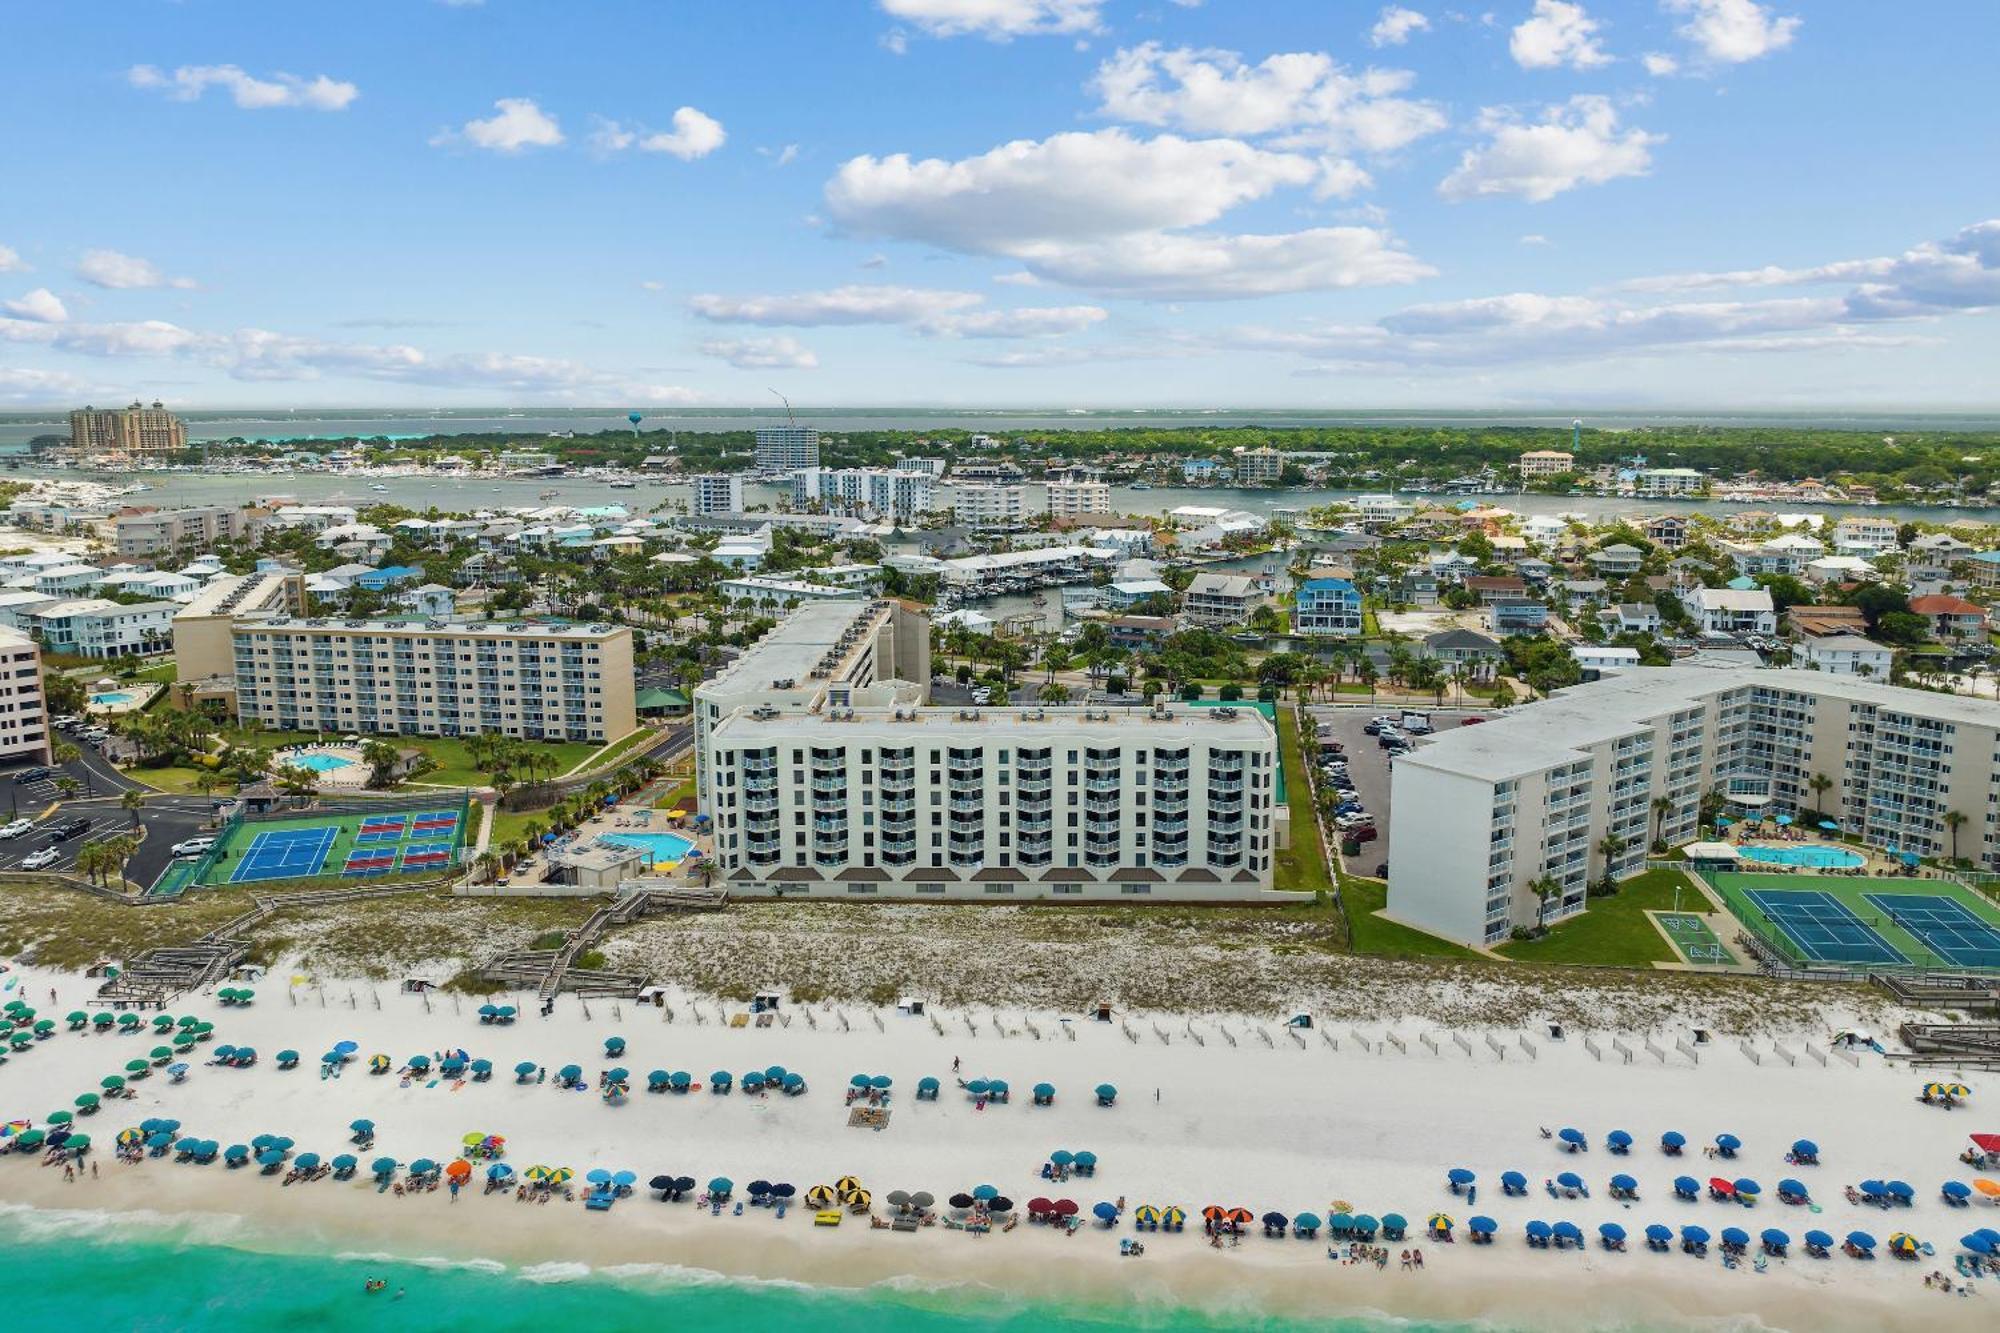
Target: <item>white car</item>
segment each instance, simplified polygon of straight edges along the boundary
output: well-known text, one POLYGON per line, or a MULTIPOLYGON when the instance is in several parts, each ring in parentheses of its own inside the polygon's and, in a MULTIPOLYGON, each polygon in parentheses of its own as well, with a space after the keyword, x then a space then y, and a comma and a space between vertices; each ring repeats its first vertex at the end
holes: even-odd
POLYGON ((199 836, 174 845, 171 849, 174 856, 179 857, 197 856, 211 849, 216 843, 216 838, 207 836, 199 836))
POLYGON ((53 848, 44 848, 31 854, 22 861, 22 868, 28 870, 37 870, 50 865, 59 859, 59 852, 53 848))
POLYGON ((10 822, 0 826, 0 839, 12 839, 18 837, 27 832, 33 827, 33 821, 23 818, 18 818, 10 822))

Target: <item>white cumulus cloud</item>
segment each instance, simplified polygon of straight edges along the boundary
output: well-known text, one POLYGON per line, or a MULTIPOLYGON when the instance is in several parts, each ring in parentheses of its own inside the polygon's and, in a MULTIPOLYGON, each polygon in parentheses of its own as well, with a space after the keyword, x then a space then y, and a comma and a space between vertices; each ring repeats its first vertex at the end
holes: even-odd
POLYGON ((722 147, 727 135, 721 122, 691 106, 682 106, 673 113, 671 130, 653 131, 626 128, 616 121, 600 120, 590 139, 591 147, 601 152, 615 152, 633 148, 643 152, 663 153, 687 162, 703 157, 722 147))
POLYGON ((1532 14, 1511 31, 1509 51, 1521 67, 1530 69, 1568 67, 1581 70, 1608 64, 1613 58, 1603 50, 1597 35, 1602 24, 1589 16, 1583 5, 1566 0, 1536 0, 1532 14))
POLYGON ((19 298, 0 303, 0 308, 19 319, 47 323, 62 323, 69 318, 68 310, 60 298, 44 286, 29 292, 19 298))
POLYGON ((510 154, 526 149, 559 146, 566 141, 556 117, 544 112, 532 98, 501 98, 494 103, 495 114, 487 118, 469 120, 457 130, 441 132, 430 140, 434 147, 463 143, 485 150, 510 154))
POLYGON ((1489 109, 1481 115, 1481 128, 1489 134, 1487 142, 1465 152, 1458 167, 1438 186, 1441 196, 1454 201, 1494 195, 1516 195, 1533 202, 1543 202, 1573 188, 1648 173, 1651 165, 1651 149, 1665 138, 1636 128, 1620 129, 1618 112, 1607 97, 1580 95, 1545 109, 1542 119, 1526 123, 1509 111, 1489 109))
POLYGON ((1710 61, 1727 64, 1749 62, 1788 46, 1803 22, 1796 16, 1774 16, 1769 9, 1753 0, 1663 0, 1664 9, 1688 17, 1677 30, 1710 61))
POLYGON ((191 290, 196 284, 193 279, 186 277, 169 277, 149 260, 108 249, 91 249, 82 255, 74 271, 78 277, 94 285, 109 289, 146 289, 166 287, 191 290))
POLYGON ((1370 43, 1377 48, 1405 44, 1413 33, 1430 30, 1430 20, 1423 13, 1398 5, 1392 5, 1383 8, 1369 33, 1370 43))
POLYGON ((1369 227, 1332 227, 1277 234, 1139 233, 1098 242, 1028 246, 1017 253, 1027 268, 1053 281, 1112 294, 1155 300, 1201 300, 1250 298, 1306 291, 1403 284, 1434 275, 1436 270, 1400 247, 1386 231, 1369 227))
POLYGON ((1120 50, 1101 63, 1090 85, 1100 98, 1099 114, 1121 121, 1199 133, 1249 137, 1281 134, 1280 147, 1316 146, 1338 151, 1391 152, 1444 127, 1448 119, 1436 103, 1402 96, 1415 82, 1410 71, 1375 69, 1351 72, 1324 52, 1275 53, 1252 66, 1238 52, 1165 47, 1151 42, 1120 50))
POLYGON ((1647 52, 1641 58, 1642 64, 1647 73, 1655 77, 1667 77, 1676 74, 1679 69, 1679 61, 1670 54, 1658 52, 1647 52))
POLYGON ((893 18, 910 23, 933 37, 972 35, 1003 41, 1016 36, 1096 32, 1100 28, 1103 0, 877 0, 881 9, 893 18))
POLYGON ((1108 312, 1100 307, 1085 305, 1058 307, 1035 307, 998 310, 977 310, 962 314, 947 314, 920 325, 921 331, 939 336, 958 338, 1029 338, 1080 332, 1101 323, 1108 318, 1108 312))
POLYGON ((335 79, 323 74, 308 78, 280 72, 265 78, 253 77, 237 65, 183 65, 169 71, 141 63, 127 70, 127 80, 135 88, 159 91, 178 101, 196 101, 211 87, 225 89, 237 107, 245 109, 300 108, 327 111, 345 110, 360 94, 355 83, 335 79))
POLYGON ((819 365, 817 355, 788 334, 732 340, 724 339, 705 340, 699 347, 703 354, 721 359, 740 369, 815 369, 819 365))
POLYGON ((1096 306, 1041 307, 1000 310, 985 308, 985 297, 974 292, 881 285, 850 285, 826 291, 742 296, 696 295, 689 304, 693 314, 710 322, 799 327, 870 325, 904 326, 934 336, 974 338, 1010 338, 1076 332, 1105 320, 1108 312, 1096 306))
POLYGON ((29 266, 13 248, 0 243, 0 273, 24 272, 29 270, 29 266))

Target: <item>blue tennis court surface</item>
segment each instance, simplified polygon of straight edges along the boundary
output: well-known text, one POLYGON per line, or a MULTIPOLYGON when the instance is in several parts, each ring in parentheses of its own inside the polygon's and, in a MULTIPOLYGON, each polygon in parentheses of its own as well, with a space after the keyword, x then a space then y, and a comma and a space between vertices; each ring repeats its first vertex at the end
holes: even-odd
POLYGON ((318 873, 339 832, 335 827, 268 831, 259 832, 230 874, 230 883, 264 880, 309 877, 318 873))
POLYGON ((1819 891, 1751 890, 1744 895, 1807 959, 1818 962, 1903 964, 1907 961, 1882 935, 1831 895, 1819 891))
POLYGON ((1927 949, 1954 965, 1978 968, 2000 968, 2000 931, 1956 900, 1936 894, 1872 893, 1865 895, 1868 902, 1923 943, 1927 949))

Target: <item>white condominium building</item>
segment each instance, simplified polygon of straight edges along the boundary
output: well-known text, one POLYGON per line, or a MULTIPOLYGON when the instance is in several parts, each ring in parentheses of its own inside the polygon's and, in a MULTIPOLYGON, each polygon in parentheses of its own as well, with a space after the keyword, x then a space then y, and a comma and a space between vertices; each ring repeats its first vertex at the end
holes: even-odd
POLYGON ((502 734, 525 738, 606 743, 636 729, 631 630, 611 625, 454 624, 449 622, 306 619, 267 616, 237 620, 233 626, 234 670, 238 718, 246 725, 339 732, 440 735, 502 734))
POLYGON ((689 478, 690 494, 689 513, 694 516, 739 513, 743 512, 743 480, 739 474, 700 474, 689 478))
POLYGON ((1094 481, 1056 480, 1047 483, 1048 511, 1053 517, 1069 517, 1092 514, 1108 514, 1112 512, 1111 489, 1108 483, 1094 481))
POLYGON ((31 637, 13 630, 0 629, 0 758, 28 757, 46 762, 51 751, 40 661, 40 648, 31 637))
POLYGON ((815 600, 801 606, 750 649, 694 691, 698 808, 712 812, 708 740, 713 729, 726 717, 746 708, 766 707, 794 717, 833 707, 916 704, 922 701, 930 676, 929 630, 925 617, 910 605, 888 600, 815 600))
POLYGON ((810 467, 792 473, 792 502, 797 507, 819 502, 830 512, 907 522, 935 508, 935 479, 925 471, 872 468, 837 469, 810 467))
POLYGON ((2000 708, 1986 700, 1911 690, 1818 671, 1685 667, 1635 668, 1502 715, 1484 726, 1451 730, 1394 761, 1388 914, 1399 920, 1469 946, 1500 942, 1516 927, 1556 921, 1585 909, 1592 880, 1629 875, 1641 868, 1655 836, 1674 846, 1694 837, 1703 793, 1718 792, 1735 811, 1820 812, 1870 843, 1925 855, 1961 855, 1988 869, 2000 869, 2000 708), (1554 890, 1544 907, 1534 886, 1552 881, 1554 890), (1955 835, 1945 816, 1955 810, 1966 819, 1955 835))
POLYGON ((755 466, 758 472, 767 475, 781 475, 803 468, 820 466, 819 432, 814 427, 786 426, 782 427, 759 427, 755 433, 755 466))
POLYGON ((829 708, 804 716, 769 707, 739 710, 715 724, 707 739, 717 866, 732 893, 1050 898, 1247 897, 1269 888, 1279 831, 1276 825, 1277 741, 1271 726, 1254 710, 1170 707, 1152 710, 829 708))
POLYGON ((1532 450, 1519 455, 1518 472, 1523 481, 1572 473, 1575 469, 1575 460, 1572 452, 1559 450, 1532 450))
POLYGON ((1637 495, 1647 497, 1666 497, 1699 494, 1704 488, 1707 479, 1700 471, 1688 468, 1660 468, 1639 471, 1634 478, 1634 490, 1637 495))
POLYGON ((1284 465, 1284 455, 1278 449, 1267 447, 1245 450, 1236 456, 1236 481, 1243 485, 1275 484, 1281 479, 1284 465))
POLYGON ((951 489, 951 508, 954 522, 971 527, 1009 527, 1022 525, 1029 512, 1025 486, 1018 484, 956 484, 951 489))

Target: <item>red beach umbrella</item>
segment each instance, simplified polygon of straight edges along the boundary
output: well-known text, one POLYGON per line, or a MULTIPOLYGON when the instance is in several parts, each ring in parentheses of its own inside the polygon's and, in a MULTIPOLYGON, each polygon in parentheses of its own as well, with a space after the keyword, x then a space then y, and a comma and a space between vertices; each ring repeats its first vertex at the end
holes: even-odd
POLYGON ((1074 1216, 1080 1211, 1079 1206, 1075 1201, 1066 1198, 1053 1201, 1050 1208, 1051 1212, 1059 1216, 1074 1216))
POLYGON ((1720 1177, 1712 1177, 1708 1183, 1710 1189, 1719 1194, 1726 1196, 1733 1195, 1735 1191, 1733 1182, 1720 1177))

